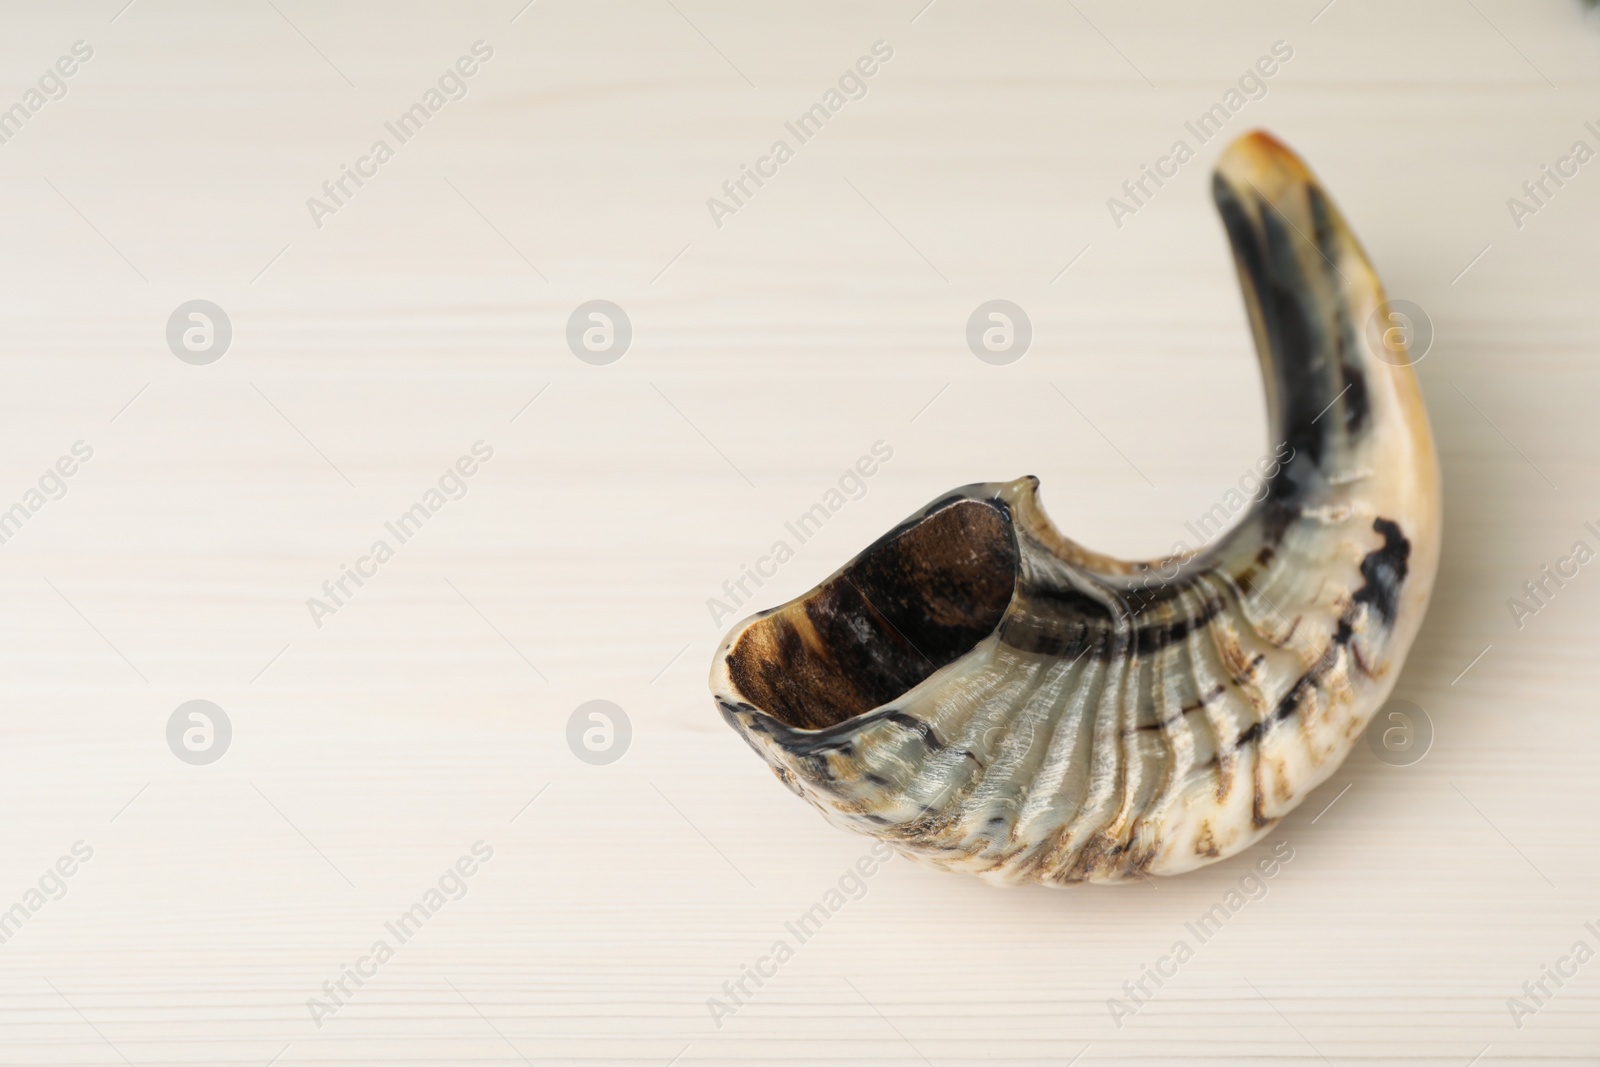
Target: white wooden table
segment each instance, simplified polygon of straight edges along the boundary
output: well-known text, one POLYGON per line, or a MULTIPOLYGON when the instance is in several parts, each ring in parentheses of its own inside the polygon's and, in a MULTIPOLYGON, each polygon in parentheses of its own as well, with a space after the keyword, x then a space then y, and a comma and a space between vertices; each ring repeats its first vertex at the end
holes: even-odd
POLYGON ((1574 1063, 1600 1060, 1600 962, 1588 962, 1525 1018, 1507 1005, 1580 940, 1600 950, 1596 686, 1600 567, 1585 567, 1519 629, 1506 603, 1600 520, 1596 280, 1600 163, 1587 163, 1518 228, 1506 201, 1600 125, 1600 23, 1573 0, 1014 3, 739 4, 701 0, 413 5, 101 0, 6 6, 0 38, 0 108, 20 101, 78 40, 93 50, 0 148, 0 511, 21 501, 27 517, 1 546, 0 910, 22 905, 0 950, 1 1064, 1574 1063), (713 712, 703 679, 718 637, 707 604, 879 440, 894 456, 760 592, 755 607, 793 597, 945 488, 1034 472, 1056 522, 1077 540, 1127 557, 1164 552, 1265 447, 1263 406, 1231 263, 1208 197, 1217 136, 1118 228, 1106 205, 1281 40, 1293 53, 1224 129, 1272 128, 1319 169, 1397 296, 1426 308, 1437 337, 1420 370, 1446 467, 1446 542, 1433 610, 1396 693, 1425 709, 1436 735, 1425 759, 1394 768, 1361 747, 1323 790, 1251 853, 1174 881, 1107 889, 1009 891, 891 861, 802 945, 784 927, 837 886, 870 843, 834 831, 782 788, 713 712), (1280 841, 1294 857, 1132 1015, 1108 1008, 1280 841), (1019 363, 990 367, 966 350, 967 315, 993 297, 1025 308, 1035 340, 1019 363), (634 333, 624 358, 602 367, 575 359, 563 336, 573 308, 597 298, 623 306, 634 333), (568 716, 594 698, 625 709, 633 739, 619 762, 591 767, 568 750, 568 716), (168 717, 197 698, 225 709, 233 739, 216 763, 190 766, 167 748, 168 717), (233 340, 215 363, 181 362, 164 337, 173 309, 200 298, 226 311, 233 340), (894 55, 803 145, 784 130, 880 40, 894 55), (403 545, 384 530, 480 440, 494 455, 403 545), (487 860, 402 943, 386 930, 481 840, 487 860), (404 143, 386 130, 480 42, 493 51, 404 143), (706 202, 787 136, 795 153, 717 225, 706 202), (317 621, 306 602, 386 536, 396 552, 317 621), (795 952, 729 1014, 708 1007, 782 938, 795 952), (26 495, 77 441, 93 451, 51 500, 26 495), (344 166, 368 170, 331 214, 306 207, 344 166))

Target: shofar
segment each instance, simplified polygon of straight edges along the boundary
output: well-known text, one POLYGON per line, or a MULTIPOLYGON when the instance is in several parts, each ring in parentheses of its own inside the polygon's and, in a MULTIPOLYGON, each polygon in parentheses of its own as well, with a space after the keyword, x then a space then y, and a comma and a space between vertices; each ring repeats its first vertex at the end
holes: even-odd
POLYGON ((1378 278, 1342 217, 1301 160, 1269 135, 1253 132, 1230 145, 1218 164, 1213 191, 1232 246, 1265 379, 1269 422, 1280 463, 1262 498, 1226 536, 1199 553, 1134 564, 1090 552, 1060 534, 1038 506, 1036 478, 963 487, 922 508, 805 596, 738 624, 713 662, 711 688, 721 712, 789 787, 838 824, 885 840, 904 854, 999 882, 1073 883, 1181 873, 1249 847, 1338 767, 1392 688, 1425 612, 1437 565, 1441 513, 1438 464, 1421 395, 1402 347, 1370 345, 1366 330, 1385 302, 1378 278))

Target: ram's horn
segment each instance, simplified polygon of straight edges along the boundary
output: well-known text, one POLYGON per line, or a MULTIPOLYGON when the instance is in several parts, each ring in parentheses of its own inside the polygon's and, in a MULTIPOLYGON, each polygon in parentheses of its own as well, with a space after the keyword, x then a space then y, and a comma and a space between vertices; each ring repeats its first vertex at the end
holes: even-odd
POLYGON ((1039 507, 1036 478, 961 487, 914 514, 805 596, 740 623, 717 651, 710 684, 721 712, 789 787, 840 825, 883 839, 905 854, 1000 882, 1075 883, 1184 872, 1253 844, 1339 766, 1393 686, 1424 614, 1436 568, 1440 533, 1440 480, 1423 399, 1397 336, 1378 349, 1368 331, 1385 298, 1371 265, 1336 208, 1298 157, 1259 131, 1235 141, 1220 159, 1213 190, 1234 254, 1265 380, 1271 440, 1263 496, 1232 531, 1198 553, 1145 563, 1121 563, 1063 538, 1039 507))

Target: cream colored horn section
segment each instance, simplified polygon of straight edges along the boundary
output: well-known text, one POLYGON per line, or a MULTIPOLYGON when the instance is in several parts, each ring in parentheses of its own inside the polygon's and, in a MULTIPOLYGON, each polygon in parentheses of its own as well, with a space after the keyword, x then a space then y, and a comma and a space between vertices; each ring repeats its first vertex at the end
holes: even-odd
POLYGON ((1260 132, 1237 140, 1219 160, 1213 192, 1234 252, 1265 379, 1273 461, 1264 496, 1229 534, 1200 554, 1142 563, 1121 563, 1064 538, 1040 509, 1035 478, 962 487, 923 507, 805 596, 738 624, 717 652, 710 683, 721 712, 789 787, 837 824, 881 838, 909 856, 1004 883, 1036 881, 1055 885, 1181 872, 1235 853, 1255 841, 1339 766, 1393 686, 1424 614, 1437 565, 1440 512, 1438 469, 1424 406, 1403 349, 1374 347, 1367 333, 1385 298, 1370 264, 1337 210, 1298 157, 1260 132))

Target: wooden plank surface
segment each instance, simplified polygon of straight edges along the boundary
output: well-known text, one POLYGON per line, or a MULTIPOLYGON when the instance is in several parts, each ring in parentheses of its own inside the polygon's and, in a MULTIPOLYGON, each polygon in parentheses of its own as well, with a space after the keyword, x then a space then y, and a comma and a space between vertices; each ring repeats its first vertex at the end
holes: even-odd
POLYGON ((1600 163, 1587 163, 1519 219, 1506 202, 1600 127, 1600 23, 1574 0, 1357 0, 1183 4, 577 2, 402 4, 96 2, 5 6, 0 101, 29 111, 0 149, 0 511, 21 501, 28 517, 1 545, 0 911, 22 905, 0 950, 0 1064, 1584 1063, 1600 1059, 1600 962, 1584 962, 1537 1004, 1523 988, 1600 929, 1594 565, 1520 621, 1506 603, 1600 524, 1596 280, 1600 163), (754 608, 796 596, 909 512, 956 484, 1037 473, 1056 523, 1079 541, 1126 557, 1162 553, 1266 447, 1263 405, 1231 263, 1209 200, 1209 166, 1224 140, 1257 125, 1298 147, 1338 198, 1396 296, 1424 308, 1436 338, 1419 368, 1445 463, 1446 549, 1432 612, 1395 693, 1423 707, 1435 735, 1423 760, 1395 768, 1360 747, 1327 785, 1252 852, 1174 881, 1110 888, 1002 891, 896 860, 852 879, 869 842, 834 831, 780 786, 713 712, 703 680, 722 622, 707 605, 879 441, 893 456, 752 598, 754 608), (966 350, 966 317, 994 297, 1025 308, 1035 339, 1020 362, 990 367, 966 350), (573 309, 598 298, 626 309, 633 341, 611 365, 580 362, 564 340, 573 309), (224 708, 233 738, 218 762, 190 766, 168 749, 168 718, 191 699, 224 708), (589 766, 568 748, 568 718, 595 698, 624 708, 633 736, 621 760, 589 766), (192 366, 168 350, 167 318, 196 298, 223 308, 233 337, 220 360, 192 366), (893 53, 804 144, 785 130, 878 43, 893 53), (1206 144, 1187 130, 1278 42, 1292 53, 1206 144), (386 530, 480 442, 492 452, 404 544, 386 530), (1182 138, 1196 157, 1120 221, 1106 203, 1182 138), (395 552, 334 611, 315 618, 306 603, 383 539, 395 552), (781 138, 794 152, 729 215, 706 206, 781 138), (1193 954, 1131 1013, 1108 1005, 1183 940, 1193 954), (727 992, 782 939, 794 952, 745 997, 727 992), (382 939, 394 952, 336 998, 324 990, 382 939), (432 916, 402 942, 386 927, 441 886, 432 916), (403 142, 386 127, 433 91, 440 106, 403 142), (841 906, 803 943, 786 925, 830 898, 841 906), (1241 898, 1224 927, 1202 941, 1186 924, 1241 898), (45 474, 79 442, 93 454, 59 483, 45 474), (1293 857, 1259 884, 1247 875, 1276 845, 1293 857), (322 185, 361 165, 369 175, 332 202, 322 185), (93 55, 49 78, 80 40, 93 55))

